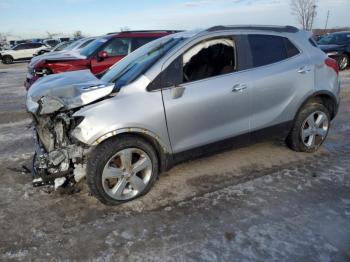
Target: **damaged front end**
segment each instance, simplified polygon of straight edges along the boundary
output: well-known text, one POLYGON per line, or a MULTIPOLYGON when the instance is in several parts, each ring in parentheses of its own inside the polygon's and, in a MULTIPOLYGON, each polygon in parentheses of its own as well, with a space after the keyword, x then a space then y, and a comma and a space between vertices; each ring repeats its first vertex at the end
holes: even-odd
POLYGON ((81 143, 70 136, 70 133, 79 122, 79 119, 74 119, 72 116, 72 112, 66 112, 57 114, 42 116, 38 118, 34 116, 34 135, 36 143, 35 153, 33 161, 33 168, 34 174, 33 185, 38 186, 48 184, 62 184, 67 180, 71 180, 74 176, 74 181, 77 182, 84 176, 85 162, 86 161, 85 157, 91 148, 81 143), (66 178, 64 179, 57 179, 59 178, 66 178))
POLYGON ((111 94, 114 84, 103 83, 85 70, 49 76, 41 79, 31 87, 27 94, 27 109, 33 117, 34 134, 36 145, 33 161, 33 185, 38 186, 50 184, 56 187, 63 185, 67 181, 78 182, 85 176, 85 172, 87 157, 92 147, 81 142, 72 136, 72 131, 76 128, 83 119, 82 117, 73 117, 74 113, 84 106, 90 104, 111 94))

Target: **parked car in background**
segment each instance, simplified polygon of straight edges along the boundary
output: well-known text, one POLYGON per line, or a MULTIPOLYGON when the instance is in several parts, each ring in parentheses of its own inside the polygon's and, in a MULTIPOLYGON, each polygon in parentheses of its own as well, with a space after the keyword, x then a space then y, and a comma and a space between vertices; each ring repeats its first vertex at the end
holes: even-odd
POLYGON ((73 52, 78 52, 79 50, 87 45, 95 39, 97 38, 89 38, 87 39, 82 39, 74 41, 73 41, 62 49, 63 50, 59 50, 51 52, 47 52, 39 56, 33 57, 31 60, 29 65, 36 62, 36 61, 46 59, 50 59, 50 58, 59 56, 61 57, 68 53, 68 55, 73 52))
POLYGON ((89 44, 97 38, 98 37, 86 37, 88 38, 84 38, 76 40, 72 42, 71 43, 71 44, 66 47, 65 46, 65 50, 78 50, 83 48, 89 44))
POLYGON ((66 48, 74 42, 74 40, 67 40, 69 41, 65 41, 60 43, 54 47, 52 48, 50 52, 56 52, 64 50, 66 48))
MULTIPOLYGON (((95 40, 97 38, 95 37, 90 37, 86 38, 83 38, 78 40, 72 41, 68 41, 69 44, 67 45, 66 43, 63 47, 63 49, 60 45, 58 48, 53 48, 56 50, 50 49, 40 51, 42 52, 41 54, 53 51, 54 52, 65 51, 78 50, 83 48, 91 42, 95 40)), ((65 43, 64 41, 62 44, 65 43)))
POLYGON ((37 79, 43 76, 70 71, 89 69, 95 75, 99 74, 107 70, 111 66, 136 49, 145 44, 158 38, 174 33, 176 31, 130 31, 116 34, 112 34, 100 37, 93 41, 83 48, 77 51, 65 52, 54 55, 40 57, 38 56, 29 63, 28 68, 28 72, 25 83, 25 87, 28 89, 37 79))
POLYGON ((54 47, 55 46, 61 42, 59 39, 46 39, 42 41, 44 44, 50 47, 54 47))
POLYGON ((10 64, 14 62, 15 61, 20 61, 29 60, 33 57, 35 53, 39 52, 39 51, 47 48, 46 44, 40 43, 25 43, 17 45, 16 46, 9 50, 2 51, 1 54, 1 59, 4 64, 10 64))
POLYGON ((345 69, 349 66, 350 50, 350 32, 337 32, 335 33, 329 34, 325 36, 324 36, 317 42, 320 48, 330 57, 336 60, 339 66, 340 70, 344 70, 345 69))
POLYGON ((55 47, 51 48, 43 49, 38 51, 38 53, 33 56, 35 56, 44 54, 50 52, 56 52, 61 51, 68 47, 68 46, 74 42, 75 41, 64 41, 66 42, 62 42, 56 45, 55 47))
MULTIPOLYGON (((187 158, 244 143, 274 136, 285 138, 289 147, 298 152, 315 152, 326 139, 331 121, 337 113, 339 103, 340 85, 337 63, 310 42, 311 34, 293 27, 239 26, 217 26, 198 32, 184 32, 164 37, 143 46, 112 67, 99 79, 87 70, 50 75, 39 80, 28 91, 26 105, 29 112, 33 115, 37 137, 37 151, 34 158, 34 185, 44 184, 59 178, 65 180, 77 181, 86 175, 88 184, 93 194, 104 204, 118 204, 134 199, 147 193, 155 182, 159 173, 170 168, 174 164, 187 158)), ((126 52, 130 45, 125 47, 118 44, 114 52, 126 52)), ((122 38, 116 37, 112 41, 124 41, 128 38, 124 34, 122 38)), ((103 45, 99 52, 108 52, 110 48, 103 45)), ((101 39, 108 42, 107 38, 101 38, 92 45, 100 44, 101 39)))

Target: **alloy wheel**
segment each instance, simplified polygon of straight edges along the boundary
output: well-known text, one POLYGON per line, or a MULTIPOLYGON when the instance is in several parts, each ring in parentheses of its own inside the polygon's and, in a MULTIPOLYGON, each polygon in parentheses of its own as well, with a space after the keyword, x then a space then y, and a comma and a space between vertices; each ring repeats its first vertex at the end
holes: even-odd
POLYGON ((343 56, 340 61, 339 64, 340 71, 341 70, 347 69, 346 68, 348 65, 348 58, 347 56, 343 56))
POLYGON ((328 117, 325 113, 320 111, 316 111, 309 115, 305 120, 302 125, 301 133, 301 137, 304 144, 307 148, 316 148, 320 146, 326 137, 328 132, 329 126, 329 121, 328 117))
POLYGON ((151 179, 152 171, 152 162, 149 156, 143 150, 136 148, 127 148, 118 152, 108 161, 103 170, 102 177, 102 183, 104 191, 112 198, 116 200, 128 200, 137 196, 144 191, 151 179))

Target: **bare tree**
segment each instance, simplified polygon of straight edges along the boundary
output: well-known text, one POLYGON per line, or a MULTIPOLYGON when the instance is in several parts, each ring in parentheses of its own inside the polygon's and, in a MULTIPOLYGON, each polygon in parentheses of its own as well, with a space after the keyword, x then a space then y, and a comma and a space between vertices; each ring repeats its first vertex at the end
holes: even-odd
POLYGON ((60 35, 62 33, 54 33, 47 31, 46 32, 48 36, 48 38, 51 38, 49 39, 56 37, 60 35))
POLYGON ((120 32, 123 32, 130 31, 130 28, 127 26, 122 27, 120 28, 120 32))
POLYGON ((317 0, 291 0, 290 4, 292 10, 292 14, 296 16, 303 29, 306 30, 311 31, 313 26, 314 20, 317 14, 317 0))
POLYGON ((74 39, 78 39, 83 37, 82 31, 78 30, 74 32, 73 35, 74 39))
POLYGON ((6 45, 7 39, 5 34, 0 33, 0 49, 4 46, 6 45))

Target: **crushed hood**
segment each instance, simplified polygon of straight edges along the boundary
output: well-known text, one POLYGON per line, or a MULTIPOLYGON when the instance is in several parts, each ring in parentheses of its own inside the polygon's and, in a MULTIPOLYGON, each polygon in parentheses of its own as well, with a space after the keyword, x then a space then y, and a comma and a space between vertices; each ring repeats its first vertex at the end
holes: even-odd
POLYGON ((71 72, 49 75, 40 79, 32 85, 27 94, 26 105, 28 111, 34 114, 40 114, 38 115, 49 114, 61 110, 67 110, 80 107, 91 103, 99 99, 108 95, 113 91, 114 85, 113 83, 107 83, 98 79, 88 70, 80 70, 71 72))
POLYGON ((75 51, 59 51, 57 52, 52 52, 46 53, 42 55, 37 56, 32 58, 28 66, 34 68, 36 64, 40 63, 40 62, 45 60, 52 61, 56 61, 75 60, 79 60, 86 59, 86 56, 81 55, 79 52, 75 51))

